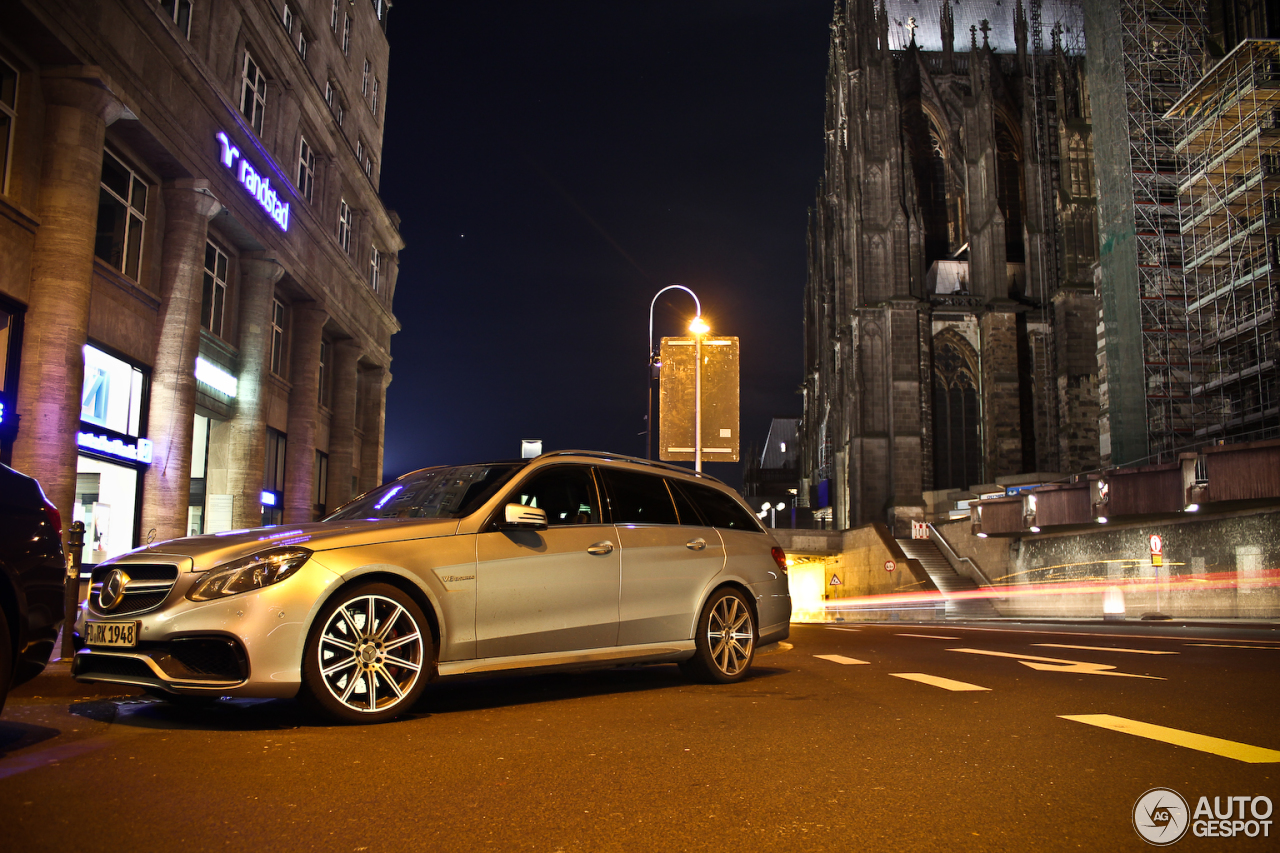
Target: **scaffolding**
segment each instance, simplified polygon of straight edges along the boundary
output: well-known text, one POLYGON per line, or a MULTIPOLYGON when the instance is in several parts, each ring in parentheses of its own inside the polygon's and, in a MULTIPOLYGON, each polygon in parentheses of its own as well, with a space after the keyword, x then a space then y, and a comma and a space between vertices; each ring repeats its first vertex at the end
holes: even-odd
POLYGON ((1195 437, 1201 441, 1269 438, 1280 435, 1280 334, 1277 323, 1277 288, 1280 281, 1280 41, 1250 39, 1239 44, 1179 100, 1167 114, 1185 125, 1177 148, 1189 168, 1178 189, 1184 210, 1181 230, 1185 249, 1184 263, 1192 328, 1189 350, 1195 370, 1191 392, 1196 402, 1195 437))
POLYGON ((1190 82, 1200 78, 1202 3, 1185 0, 1121 0, 1120 13, 1131 164, 1148 451, 1150 459, 1167 459, 1195 441, 1189 337, 1189 302, 1184 278, 1179 186, 1187 165, 1177 150, 1183 119, 1166 115, 1190 82))

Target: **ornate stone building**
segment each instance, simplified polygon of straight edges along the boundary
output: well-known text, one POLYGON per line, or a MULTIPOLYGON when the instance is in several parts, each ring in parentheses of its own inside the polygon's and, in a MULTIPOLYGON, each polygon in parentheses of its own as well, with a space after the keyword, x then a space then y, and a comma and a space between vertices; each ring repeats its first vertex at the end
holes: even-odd
POLYGON ((0 5, 0 458, 39 479, 65 521, 83 518, 89 530, 84 562, 93 563, 155 538, 310 520, 381 481, 385 389, 390 380, 390 338, 400 327, 391 310, 401 241, 397 218, 378 198, 388 59, 386 0, 8 0, 0 5))
POLYGON ((838 4, 831 30, 825 135, 825 167, 809 225, 802 473, 816 515, 838 529, 883 520, 904 535, 909 520, 922 518, 926 492, 960 490, 1020 474, 1077 472, 1098 466, 1097 307, 1093 283, 1097 236, 1089 109, 1075 4, 965 3, 965 18, 946 0, 936 10, 936 35, 919 30, 920 3, 847 0, 838 4))

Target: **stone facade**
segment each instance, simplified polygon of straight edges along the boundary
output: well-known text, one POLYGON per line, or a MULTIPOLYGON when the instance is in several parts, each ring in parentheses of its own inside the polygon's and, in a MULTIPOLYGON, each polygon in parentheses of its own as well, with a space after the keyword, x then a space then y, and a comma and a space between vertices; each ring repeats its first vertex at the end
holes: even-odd
POLYGON ((940 50, 922 50, 917 43, 913 3, 838 2, 832 28, 827 98, 825 167, 809 226, 802 474, 815 497, 814 512, 838 530, 881 520, 901 536, 924 514, 924 492, 965 489, 1003 477, 1034 472, 1074 473, 1097 466, 1098 394, 1093 266, 1097 253, 1089 108, 1082 59, 1067 52, 1056 27, 1036 39, 1021 2, 1006 8, 1010 20, 996 25, 1013 40, 998 52, 989 41, 989 21, 974 22, 957 33, 955 11, 944 1, 939 11, 940 50), (909 24, 891 39, 890 25, 909 24), (957 35, 968 51, 956 52, 957 35))
POLYGON ((386 2, 313 0, 211 0, 195 3, 146 0, 15 0, 0 10, 0 144, 0 459, 39 479, 65 521, 83 517, 90 529, 89 562, 148 541, 239 527, 307 522, 381 480, 385 389, 390 380, 390 338, 400 327, 391 309, 402 242, 396 217, 378 198, 387 77, 386 2))

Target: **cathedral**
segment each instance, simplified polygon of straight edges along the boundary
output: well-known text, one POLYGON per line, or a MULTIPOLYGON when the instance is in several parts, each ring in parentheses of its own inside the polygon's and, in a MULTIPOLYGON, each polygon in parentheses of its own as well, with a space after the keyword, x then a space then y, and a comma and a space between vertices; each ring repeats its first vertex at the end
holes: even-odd
POLYGON ((1018 475, 1047 480, 1098 467, 1100 396, 1095 276, 1098 235, 1090 117, 1078 3, 964 2, 840 0, 831 27, 825 122, 825 163, 808 229, 801 475, 815 517, 840 530, 878 520, 905 536, 912 520, 923 520, 927 493, 963 491, 1018 475))

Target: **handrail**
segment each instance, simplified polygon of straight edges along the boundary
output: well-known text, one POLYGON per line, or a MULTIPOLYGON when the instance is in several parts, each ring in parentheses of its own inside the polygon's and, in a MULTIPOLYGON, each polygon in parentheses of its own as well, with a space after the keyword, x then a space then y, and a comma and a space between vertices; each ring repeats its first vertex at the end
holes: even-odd
POLYGON ((930 539, 940 546, 944 551, 944 556, 954 569, 956 563, 967 563, 973 573, 973 578, 988 588, 995 588, 995 586, 975 562, 967 557, 958 555, 936 529, 932 523, 926 523, 930 533, 930 539))

